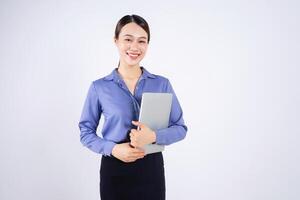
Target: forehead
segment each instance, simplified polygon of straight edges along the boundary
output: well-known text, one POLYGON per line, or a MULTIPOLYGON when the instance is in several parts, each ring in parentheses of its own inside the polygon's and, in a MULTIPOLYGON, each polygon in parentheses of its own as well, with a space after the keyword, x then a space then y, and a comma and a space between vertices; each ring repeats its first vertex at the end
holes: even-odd
POLYGON ((120 36, 124 36, 131 35, 131 36, 139 38, 139 37, 143 37, 147 38, 147 36, 148 36, 146 31, 141 27, 135 23, 134 22, 130 22, 132 23, 129 23, 122 27, 120 34, 120 36))

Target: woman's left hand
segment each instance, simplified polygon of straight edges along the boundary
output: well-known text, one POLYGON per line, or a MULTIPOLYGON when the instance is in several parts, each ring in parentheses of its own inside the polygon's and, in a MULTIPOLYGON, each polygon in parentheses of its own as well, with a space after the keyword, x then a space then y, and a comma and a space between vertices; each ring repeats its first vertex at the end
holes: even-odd
POLYGON ((130 144, 135 147, 141 148, 148 144, 154 143, 156 140, 156 135, 154 131, 150 128, 144 124, 138 121, 132 121, 132 124, 139 127, 139 130, 133 129, 131 129, 130 135, 129 133, 131 143, 130 144))

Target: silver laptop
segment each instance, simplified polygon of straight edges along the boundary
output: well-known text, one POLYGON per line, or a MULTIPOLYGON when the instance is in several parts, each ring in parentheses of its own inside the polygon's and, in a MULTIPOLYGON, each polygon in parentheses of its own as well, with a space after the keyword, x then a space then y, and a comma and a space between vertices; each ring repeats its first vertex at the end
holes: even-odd
MULTIPOLYGON (((139 121, 145 124, 149 127, 154 131, 158 130, 159 129, 168 128, 171 109, 172 101, 172 94, 170 93, 143 93, 139 117, 139 121)), ((150 144, 144 147, 145 153, 148 154, 164 151, 164 145, 150 144)))

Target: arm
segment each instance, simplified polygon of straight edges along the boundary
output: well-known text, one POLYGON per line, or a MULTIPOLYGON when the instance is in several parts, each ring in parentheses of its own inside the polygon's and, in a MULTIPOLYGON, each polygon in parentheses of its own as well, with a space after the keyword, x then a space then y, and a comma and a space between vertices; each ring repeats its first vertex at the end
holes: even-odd
POLYGON ((90 86, 84 105, 79 123, 78 125, 80 129, 80 140, 83 145, 87 147, 91 150, 97 153, 110 156, 112 152, 113 147, 117 144, 116 143, 104 139, 100 137, 96 134, 96 132, 101 115, 102 111, 101 104, 100 104, 98 95, 96 91, 96 89, 93 83, 90 86))
POLYGON ((173 97, 171 111, 170 116, 169 127, 164 129, 160 129, 156 131, 155 130, 156 138, 156 144, 164 145, 168 145, 179 141, 185 138, 187 131, 187 127, 184 122, 183 117, 183 113, 180 105, 176 95, 169 81, 167 81, 166 92, 174 94, 173 95, 173 97))

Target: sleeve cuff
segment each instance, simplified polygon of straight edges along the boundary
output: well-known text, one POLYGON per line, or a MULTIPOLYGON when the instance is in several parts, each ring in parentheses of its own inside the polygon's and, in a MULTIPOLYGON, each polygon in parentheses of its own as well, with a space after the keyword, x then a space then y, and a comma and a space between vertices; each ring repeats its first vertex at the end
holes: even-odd
POLYGON ((164 129, 159 129, 161 130, 156 130, 155 132, 156 136, 156 140, 155 144, 161 145, 164 144, 165 141, 163 140, 165 140, 163 134, 164 136, 164 131, 165 133, 164 129))
POLYGON ((113 147, 117 144, 116 143, 109 141, 108 141, 105 143, 103 155, 107 156, 111 156, 112 155, 112 151, 113 147))

